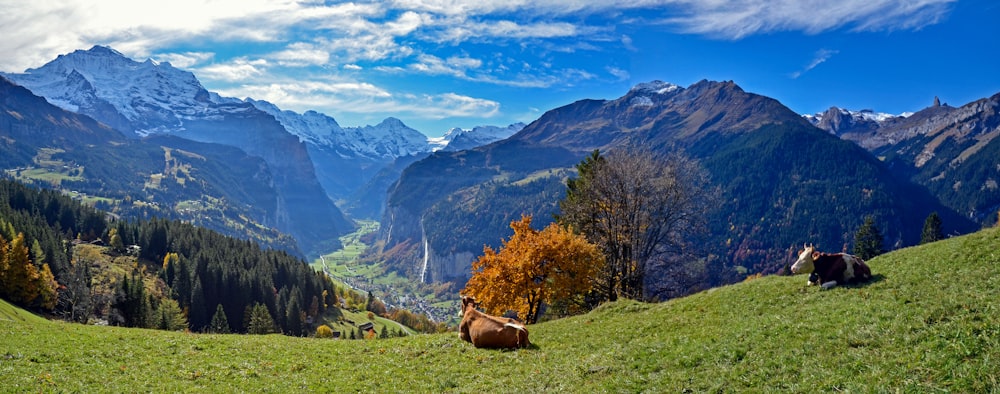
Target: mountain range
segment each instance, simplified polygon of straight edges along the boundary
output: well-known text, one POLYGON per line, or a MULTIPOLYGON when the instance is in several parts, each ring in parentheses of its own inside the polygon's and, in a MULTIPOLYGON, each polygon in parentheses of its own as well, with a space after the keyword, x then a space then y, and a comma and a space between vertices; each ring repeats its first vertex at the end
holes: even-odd
MULTIPOLYGON (((523 214, 532 214, 544 224, 556 213, 565 177, 571 175, 573 166, 594 149, 605 151, 641 146, 658 151, 681 150, 700 161, 722 192, 722 204, 711 216, 711 235, 699 245, 707 259, 707 285, 740 279, 739 272, 777 272, 789 263, 797 245, 810 241, 829 251, 849 250, 854 235, 866 216, 874 217, 890 248, 917 243, 924 218, 937 211, 951 234, 975 230, 976 224, 950 206, 942 205, 940 196, 900 174, 893 161, 883 161, 859 145, 822 130, 774 99, 746 92, 732 82, 701 81, 686 88, 658 81, 639 85, 615 100, 583 100, 549 111, 509 139, 461 152, 439 152, 408 167, 390 192, 381 236, 387 248, 410 247, 426 251, 396 256, 421 256, 396 263, 401 270, 421 280, 465 282, 471 260, 481 253, 482 244, 498 247, 500 239, 510 235, 506 224, 523 214)), ((666 271, 649 277, 650 298, 672 296, 673 276, 666 271)))
MULTIPOLYGON (((292 235, 306 253, 311 255, 337 247, 337 237, 352 228, 352 224, 333 202, 338 201, 345 207, 361 205, 350 201, 384 167, 390 166, 398 157, 419 156, 444 147, 454 138, 463 141, 471 136, 485 136, 485 132, 458 130, 446 141, 433 141, 394 118, 389 118, 376 126, 342 127, 331 117, 312 111, 301 114, 283 110, 265 101, 229 98, 207 91, 192 73, 152 61, 137 62, 108 47, 96 46, 88 50, 79 50, 59 57, 43 66, 20 73, 4 73, 4 77, 26 88, 62 109, 91 117, 130 138, 170 135, 194 141, 234 146, 254 157, 262 158, 270 168, 276 206, 256 222, 292 235)), ((489 142, 504 136, 491 134, 483 142, 489 142)), ((380 206, 385 193, 378 193, 376 206, 380 206)))
POLYGON ((984 224, 995 224, 1000 206, 1000 140, 1000 93, 953 108, 935 98, 932 106, 911 114, 865 119, 849 111, 832 108, 812 122, 822 129, 857 143, 885 162, 899 178, 910 180, 928 189, 947 206, 975 221, 984 224))
MULTIPOLYGON (((818 115, 800 116, 774 99, 746 92, 733 82, 701 81, 686 87, 658 81, 640 84, 614 100, 582 100, 547 112, 530 124, 451 130, 441 138, 429 139, 392 117, 375 126, 342 127, 332 117, 313 111, 299 114, 260 100, 229 98, 207 91, 191 73, 155 61, 136 62, 109 48, 100 46, 60 56, 46 65, 17 74, 2 74, 19 86, 3 82, 5 112, 0 118, 3 155, 0 162, 10 175, 70 190, 123 214, 175 216, 236 232, 258 233, 250 237, 287 245, 289 233, 303 254, 312 256, 336 247, 336 237, 352 227, 346 217, 381 217, 380 244, 393 252, 390 267, 418 281, 462 283, 468 277, 470 264, 486 244, 496 247, 509 233, 508 223, 524 214, 532 214, 538 227, 552 220, 576 164, 596 148, 604 152, 638 146, 658 152, 679 150, 698 160, 721 191, 722 203, 712 215, 710 235, 699 243, 708 285, 737 280, 748 272, 778 273, 801 243, 810 241, 829 251, 847 250, 865 216, 872 216, 891 247, 916 244, 924 218, 938 211, 948 234, 964 233, 996 221, 998 156, 997 95, 955 108, 939 103, 915 113, 896 116, 835 108, 818 115)), ((679 281, 666 270, 649 277, 650 298, 672 297, 679 281)))

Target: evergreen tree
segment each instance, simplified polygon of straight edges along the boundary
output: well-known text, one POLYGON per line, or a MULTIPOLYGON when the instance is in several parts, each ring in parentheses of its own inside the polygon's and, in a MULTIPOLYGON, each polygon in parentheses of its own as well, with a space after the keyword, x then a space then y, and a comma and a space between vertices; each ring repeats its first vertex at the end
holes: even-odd
POLYGON ((867 260, 880 254, 884 253, 883 244, 883 237, 878 229, 875 225, 873 216, 867 216, 864 222, 855 235, 855 244, 853 253, 864 260, 867 260))
POLYGON ((178 259, 176 266, 176 270, 174 274, 173 287, 174 294, 177 295, 179 305, 183 308, 190 307, 191 299, 193 293, 191 273, 188 267, 186 259, 178 259))
POLYGON ((212 318, 209 328, 209 333, 226 334, 230 333, 230 329, 226 315, 223 308, 222 304, 217 304, 216 311, 212 318))
POLYGON ((258 335, 274 333, 275 331, 275 326, 274 321, 265 305, 258 303, 253 306, 251 311, 250 320, 246 331, 250 334, 254 334, 258 335))
POLYGON ((166 284, 171 287, 173 286, 176 274, 176 266, 180 259, 179 255, 176 253, 168 253, 163 260, 163 278, 166 284))
POLYGON ((287 335, 298 336, 302 336, 303 326, 303 322, 301 318, 302 313, 299 298, 299 292, 296 287, 290 294, 289 300, 286 309, 286 315, 285 326, 287 335))
POLYGON ((150 327, 151 308, 150 302, 146 294, 142 276, 137 268, 131 275, 124 274, 121 280, 116 303, 114 304, 114 308, 118 310, 124 320, 121 323, 128 327, 150 327))
POLYGON ((385 339, 388 338, 388 331, 386 326, 383 326, 380 332, 379 338, 381 339, 385 339))
POLYGON ((943 239, 942 226, 941 220, 937 212, 932 212, 926 219, 923 228, 921 236, 920 244, 923 244, 937 241, 943 239))
POLYGON ((207 306, 203 289, 200 278, 195 278, 194 285, 192 290, 190 306, 188 308, 191 325, 194 330, 202 330, 205 326, 209 324, 209 320, 207 306))

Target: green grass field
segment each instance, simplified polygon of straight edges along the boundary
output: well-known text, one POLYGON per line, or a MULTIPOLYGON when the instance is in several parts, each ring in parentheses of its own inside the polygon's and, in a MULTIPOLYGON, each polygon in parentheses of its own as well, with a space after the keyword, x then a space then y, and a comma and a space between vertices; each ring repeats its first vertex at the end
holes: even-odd
MULTIPOLYGON (((765 277, 657 304, 624 301, 607 304, 588 314, 529 326, 533 348, 515 351, 477 350, 453 333, 378 340, 346 341, 270 336, 206 335, 91 326, 0 317, 0 387, 11 392, 63 391, 152 392, 204 391, 329 392, 526 392, 555 391, 580 392, 947 392, 998 392, 1000 384, 1000 230, 990 229, 978 233, 894 252, 869 261, 877 279, 868 285, 823 291, 805 285, 806 277, 765 277)), ((0 316, 24 314, 0 303, 0 316)))

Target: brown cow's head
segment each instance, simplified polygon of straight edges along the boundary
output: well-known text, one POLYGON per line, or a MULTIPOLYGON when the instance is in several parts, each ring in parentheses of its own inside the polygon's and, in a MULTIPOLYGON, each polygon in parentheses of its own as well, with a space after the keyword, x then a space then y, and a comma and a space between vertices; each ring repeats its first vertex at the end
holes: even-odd
POLYGON ((470 296, 462 296, 461 298, 462 304, 462 308, 461 308, 463 316, 470 308, 474 309, 478 306, 474 298, 470 296))

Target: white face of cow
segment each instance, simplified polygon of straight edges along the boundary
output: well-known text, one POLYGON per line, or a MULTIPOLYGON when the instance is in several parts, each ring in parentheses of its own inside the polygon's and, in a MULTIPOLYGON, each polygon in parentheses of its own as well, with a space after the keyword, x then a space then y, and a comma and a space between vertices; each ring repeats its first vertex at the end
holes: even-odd
POLYGON ((798 260, 792 265, 791 270, 793 274, 806 274, 811 273, 815 270, 813 258, 812 256, 815 250, 814 246, 806 246, 803 251, 799 255, 798 260))

